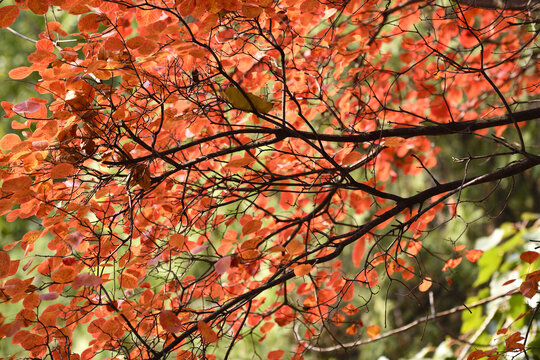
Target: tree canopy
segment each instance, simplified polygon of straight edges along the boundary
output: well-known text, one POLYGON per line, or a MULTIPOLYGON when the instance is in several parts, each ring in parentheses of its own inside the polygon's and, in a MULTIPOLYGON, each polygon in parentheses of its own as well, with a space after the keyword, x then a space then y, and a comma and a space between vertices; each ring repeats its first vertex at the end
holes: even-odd
MULTIPOLYGON (((297 339, 293 350, 276 349, 264 355, 269 359, 300 358, 309 351, 324 351, 323 336, 335 342, 329 349, 361 345, 404 331, 404 327, 449 314, 434 313, 390 330, 385 322, 359 316, 378 298, 386 299, 394 287, 414 297, 435 290, 440 298, 452 288, 451 270, 482 258, 482 250, 430 235, 452 219, 470 223, 461 210, 470 203, 485 204, 492 193, 502 203, 498 187, 539 168, 537 121, 540 117, 538 63, 538 1, 461 0, 457 1, 301 0, 20 0, 0 8, 0 27, 36 43, 27 65, 10 70, 9 77, 17 81, 38 73, 34 97, 20 103, 1 102, 13 131, 0 139, 0 212, 9 222, 24 218, 37 225, 17 242, 6 244, 0 252, 0 301, 20 306, 15 317, 2 319, 0 337, 9 338, 32 358, 67 359, 163 359, 228 358, 238 342, 249 338, 261 341, 275 327, 287 328, 297 339), (24 11, 43 16, 43 29, 34 39, 13 29, 24 11), (87 329, 92 339, 85 351, 75 352, 77 329, 87 329), (347 345, 332 332, 339 327, 359 340, 347 345), (451 251, 433 253, 429 244, 444 242, 451 251), (60 15, 77 21, 57 21, 60 15)), ((505 327, 499 331, 506 336, 503 345, 469 349, 471 360, 526 352, 525 333, 505 327)), ((538 289, 537 251, 521 253, 522 270, 514 292, 531 299, 538 289)), ((476 298, 476 307, 508 294, 476 298)), ((450 313, 468 309, 457 299, 450 313)))

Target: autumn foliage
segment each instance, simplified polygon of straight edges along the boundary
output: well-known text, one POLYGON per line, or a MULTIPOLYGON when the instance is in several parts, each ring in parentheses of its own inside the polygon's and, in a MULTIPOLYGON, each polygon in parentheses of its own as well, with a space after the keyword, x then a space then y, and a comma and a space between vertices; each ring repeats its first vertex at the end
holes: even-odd
MULTIPOLYGON (((17 317, 1 319, 0 336, 10 338, 33 358, 90 359, 98 354, 127 359, 193 359, 203 356, 227 358, 234 344, 253 334, 260 342, 276 326, 295 332, 299 343, 291 354, 278 349, 268 354, 268 359, 301 358, 329 323, 346 328, 347 334, 374 341, 384 333, 384 324, 348 321, 375 296, 384 296, 383 284, 394 283, 412 293, 448 287, 443 273, 465 262, 476 262, 483 252, 460 246, 444 258, 437 273, 428 273, 419 260, 434 224, 459 216, 464 189, 512 177, 540 164, 540 159, 520 129, 540 116, 540 109, 528 104, 540 93, 535 44, 537 35, 530 10, 482 9, 452 1, 192 0, 19 0, 0 8, 0 28, 10 27, 24 11, 42 15, 58 10, 78 17, 77 29, 48 19, 26 66, 10 70, 10 79, 21 80, 37 72, 36 97, 18 104, 1 102, 14 131, 0 139, 1 214, 9 221, 29 218, 40 226, 0 251, 1 301, 21 305, 17 317), (442 137, 482 142, 488 151, 459 159, 461 173, 456 178, 440 178, 437 165, 438 139, 442 137), (75 354, 73 332, 85 328, 93 339, 85 351, 75 354), (488 168, 476 165, 495 160, 505 164, 488 168), (25 256, 14 256, 19 247, 25 256)), ((521 287, 526 298, 537 293, 538 273, 531 270, 521 287)), ((524 351, 518 334, 508 344, 507 351, 524 351)), ((523 261, 533 263, 539 253, 522 254, 523 261)), ((500 353, 481 351, 473 359, 500 353)))

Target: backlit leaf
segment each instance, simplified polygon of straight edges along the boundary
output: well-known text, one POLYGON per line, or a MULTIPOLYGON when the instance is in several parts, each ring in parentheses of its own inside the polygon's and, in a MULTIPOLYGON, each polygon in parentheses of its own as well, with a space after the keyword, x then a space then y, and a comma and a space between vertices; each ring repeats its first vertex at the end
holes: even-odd
POLYGON ((363 260, 365 251, 365 237, 362 237, 356 241, 354 247, 353 246, 352 260, 355 267, 360 267, 361 261, 363 260))
POLYGON ((10 272, 10 265, 11 263, 9 254, 3 251, 0 251, 0 279, 4 278, 8 276, 10 272))
POLYGON ((381 328, 377 325, 371 325, 366 328, 366 332, 369 338, 373 339, 379 336, 381 332, 381 328))
POLYGON ((216 273, 220 275, 224 274, 230 268, 231 262, 231 256, 225 256, 216 261, 215 268, 216 273))
POLYGON ((17 6, 13 5, 7 5, 9 6, 0 7, 0 28, 5 28, 11 26, 17 18, 19 14, 19 10, 17 6))
POLYGON ((482 250, 473 249, 468 251, 465 256, 470 262, 474 263, 482 256, 483 252, 482 250))
POLYGON ((520 259, 525 262, 531 264, 537 260, 540 255, 538 252, 534 251, 526 251, 520 255, 520 259))
POLYGON ((430 277, 425 277, 422 282, 419 286, 419 291, 424 292, 426 292, 432 285, 432 281, 430 277))
POLYGON ((37 71, 31 67, 19 67, 14 69, 10 70, 9 75, 9 77, 15 80, 23 79, 29 76, 32 72, 37 71))
POLYGON ((135 289, 138 285, 138 279, 134 276, 128 273, 123 273, 120 278, 120 286, 127 289, 135 289))
POLYGON ((61 163, 54 166, 51 171, 51 179, 55 179, 66 178, 74 174, 77 170, 72 164, 66 163, 61 163))
POLYGON ((41 104, 35 101, 29 100, 22 103, 13 106, 13 110, 17 113, 26 114, 33 113, 41 109, 41 104))
POLYGON ((300 277, 306 275, 310 273, 313 267, 309 264, 303 264, 295 267, 294 270, 295 275, 300 277))
POLYGON ((160 324, 163 328, 165 331, 175 333, 180 331, 182 326, 182 322, 174 312, 169 310, 162 310, 159 315, 159 320, 160 324))
POLYGON ((250 93, 245 92, 245 94, 236 87, 233 86, 228 88, 224 92, 224 96, 231 104, 235 108, 246 111, 251 112, 267 113, 271 111, 273 107, 272 103, 265 100, 260 97, 250 93))
POLYGON ((203 321, 198 321, 198 328, 201 335, 205 342, 209 343, 213 343, 217 342, 219 338, 212 328, 205 322, 203 321))

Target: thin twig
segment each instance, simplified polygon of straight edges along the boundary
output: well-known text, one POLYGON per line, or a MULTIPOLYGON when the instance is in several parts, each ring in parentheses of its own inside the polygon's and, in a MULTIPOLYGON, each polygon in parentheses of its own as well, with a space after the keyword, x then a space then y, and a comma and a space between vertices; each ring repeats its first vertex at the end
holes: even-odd
POLYGON ((481 306, 494 300, 512 295, 519 289, 515 289, 503 294, 494 295, 469 305, 461 305, 414 321, 401 327, 388 331, 373 339, 365 339, 343 344, 342 346, 334 346, 322 348, 307 344, 305 349, 320 352, 331 352, 339 350, 343 348, 349 348, 363 345, 377 341, 394 335, 406 331, 427 321, 447 316, 465 310, 481 306))

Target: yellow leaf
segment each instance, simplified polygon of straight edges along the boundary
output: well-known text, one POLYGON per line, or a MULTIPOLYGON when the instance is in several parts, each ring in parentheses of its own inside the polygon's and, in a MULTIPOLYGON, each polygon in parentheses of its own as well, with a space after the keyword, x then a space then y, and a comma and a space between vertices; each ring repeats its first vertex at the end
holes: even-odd
POLYGON ((247 92, 243 93, 237 88, 233 86, 226 89, 223 94, 233 107, 244 111, 264 113, 268 113, 271 109, 272 111, 273 104, 256 95, 247 92))

